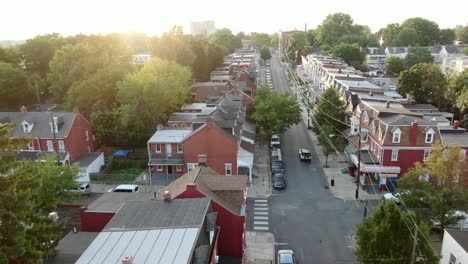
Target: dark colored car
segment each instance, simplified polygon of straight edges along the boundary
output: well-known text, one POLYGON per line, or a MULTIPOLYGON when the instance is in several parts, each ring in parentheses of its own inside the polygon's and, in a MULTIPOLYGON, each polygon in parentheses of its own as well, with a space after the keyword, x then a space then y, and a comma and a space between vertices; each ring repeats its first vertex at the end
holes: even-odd
POLYGON ((286 187, 286 183, 285 176, 283 174, 279 174, 279 173, 274 175, 274 181, 273 188, 278 189, 285 189, 286 187))
POLYGON ((271 168, 272 172, 278 170, 282 170, 284 169, 283 162, 279 160, 272 160, 271 163, 271 168))

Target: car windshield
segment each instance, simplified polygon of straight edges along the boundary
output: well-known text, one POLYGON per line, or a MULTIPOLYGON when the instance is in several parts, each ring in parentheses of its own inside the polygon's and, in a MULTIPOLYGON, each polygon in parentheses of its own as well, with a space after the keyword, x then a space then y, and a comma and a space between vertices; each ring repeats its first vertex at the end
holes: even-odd
POLYGON ((278 182, 284 182, 284 176, 280 175, 276 175, 278 176, 275 176, 275 180, 278 182))
POLYGON ((302 152, 302 155, 305 156, 309 156, 312 154, 308 152, 302 152))
POLYGON ((130 189, 117 189, 113 190, 113 192, 132 192, 132 190, 130 189))
POLYGON ((283 264, 294 264, 292 255, 288 254, 281 254, 280 257, 280 263, 283 264))

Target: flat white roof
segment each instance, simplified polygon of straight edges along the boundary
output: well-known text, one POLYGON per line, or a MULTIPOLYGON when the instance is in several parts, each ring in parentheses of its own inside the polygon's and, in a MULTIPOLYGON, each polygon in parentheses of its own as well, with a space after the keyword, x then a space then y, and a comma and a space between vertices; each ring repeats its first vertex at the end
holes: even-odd
POLYGON ((375 89, 383 89, 383 88, 367 81, 359 81, 341 80, 337 80, 337 82, 339 82, 351 88, 358 88, 375 89))
POLYGON ((166 229, 114 232, 101 232, 81 256, 75 264, 91 264, 98 263, 121 264, 123 257, 132 256, 134 264, 152 263, 155 264, 185 264, 190 263, 191 256, 196 244, 199 228, 176 228, 174 229, 166 229))
POLYGON ((192 130, 190 129, 163 129, 155 132, 151 138, 149 139, 148 143, 181 143, 184 138, 192 132, 192 130))

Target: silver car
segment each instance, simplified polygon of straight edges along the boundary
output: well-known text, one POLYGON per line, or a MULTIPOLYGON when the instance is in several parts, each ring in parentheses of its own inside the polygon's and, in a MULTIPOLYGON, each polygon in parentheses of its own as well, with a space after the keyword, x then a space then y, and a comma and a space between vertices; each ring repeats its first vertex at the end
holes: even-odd
POLYGON ((296 264, 295 258, 294 254, 292 250, 278 250, 277 259, 277 264, 296 264))

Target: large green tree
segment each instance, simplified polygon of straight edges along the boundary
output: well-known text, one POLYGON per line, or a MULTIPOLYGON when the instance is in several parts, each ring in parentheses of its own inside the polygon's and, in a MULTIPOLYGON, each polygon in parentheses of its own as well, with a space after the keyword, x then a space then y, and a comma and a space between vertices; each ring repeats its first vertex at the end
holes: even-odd
POLYGON ((279 37, 278 33, 275 33, 271 35, 270 38, 270 45, 275 48, 278 48, 279 42, 279 37))
POLYGON ((170 31, 163 34, 160 38, 154 37, 152 41, 152 53, 153 55, 162 59, 174 61, 181 65, 186 66, 192 67, 196 57, 192 49, 191 40, 192 42, 192 36, 184 34, 181 27, 174 26, 170 31))
POLYGON ((434 62, 434 59, 429 50, 425 47, 414 47, 409 49, 407 56, 405 58, 406 65, 409 69, 410 68, 414 65, 420 63, 426 63, 430 64, 434 62))
POLYGON ((447 88, 445 91, 444 96, 447 101, 451 107, 450 111, 454 111, 458 109, 460 111, 464 111, 468 110, 468 69, 465 69, 462 73, 449 77, 447 88))
POLYGON ((382 201, 372 214, 364 220, 363 224, 357 225, 356 238, 356 249, 355 254, 361 263, 382 263, 382 260, 393 263, 411 263, 412 249, 416 225, 418 226, 417 247, 417 253, 416 257, 419 259, 424 259, 424 263, 439 263, 439 260, 428 242, 429 230, 428 225, 415 223, 415 215, 411 212, 402 212, 394 201, 384 203, 382 201))
POLYGON ((456 39, 460 41, 465 44, 467 44, 468 42, 468 26, 457 25, 455 29, 456 35, 456 39))
POLYGON ((401 28, 407 28, 415 30, 417 34, 416 42, 413 45, 428 46, 435 44, 439 41, 440 37, 440 32, 438 24, 432 21, 419 17, 415 17, 413 18, 409 18, 402 22, 401 28))
POLYGON ((36 97, 34 90, 29 83, 25 72, 15 67, 11 64, 0 62, 0 108, 3 108, 5 110, 16 111, 23 105, 28 105, 34 102, 36 97))
POLYGON ((269 34, 263 33, 252 32, 251 34, 250 32, 250 40, 251 40, 253 44, 257 45, 259 47, 267 46, 268 47, 271 45, 270 38, 269 34))
POLYGON ((393 45, 398 46, 414 46, 416 42, 417 44, 418 38, 418 34, 415 29, 406 27, 400 28, 393 41, 393 45))
POLYGON ((405 71, 405 60, 397 56, 389 56, 385 62, 385 66, 386 70, 393 74, 399 75, 404 69, 405 71))
POLYGON ((395 42, 396 37, 398 34, 400 29, 400 25, 397 23, 391 23, 393 24, 388 24, 386 27, 379 30, 379 37, 381 37, 383 39, 385 47, 386 46, 391 46, 395 45, 394 40, 395 42))
POLYGON ((321 131, 318 125, 328 125, 332 126, 335 130, 330 134, 341 135, 342 131, 343 131, 349 127, 346 123, 346 116, 345 111, 346 107, 341 99, 341 96, 336 87, 332 86, 327 88, 323 93, 319 99, 319 102, 314 112, 314 120, 315 120, 313 128, 312 128, 316 135, 320 135, 321 131))
POLYGON ((426 208, 429 210, 416 210, 421 218, 427 221, 432 220, 439 222, 442 230, 446 227, 459 221, 462 218, 453 214, 455 210, 459 210, 463 211, 468 210, 468 206, 466 202, 468 198, 468 191, 462 184, 467 178, 466 172, 468 168, 465 155, 461 155, 461 149, 458 145, 442 146, 439 142, 433 146, 427 161, 417 164, 403 176, 399 182, 399 188, 410 192, 401 191, 401 197, 407 208, 426 208), (431 175, 425 179, 426 175, 431 175))
POLYGON ((302 32, 297 32, 292 34, 288 40, 288 43, 286 48, 286 52, 288 57, 291 62, 298 62, 298 57, 299 59, 301 55, 306 54, 307 54, 308 41, 307 40, 306 34, 302 32))
POLYGON ((10 63, 13 64, 17 64, 19 61, 20 63, 21 54, 19 49, 18 46, 1 47, 0 45, 0 62, 10 63))
POLYGON ((290 97, 288 93, 278 93, 271 91, 267 85, 262 85, 258 90, 253 106, 253 112, 252 117, 264 130, 268 137, 274 133, 282 134, 290 127, 300 122, 301 118, 301 109, 297 102, 294 98, 290 97))
POLYGON ((232 31, 226 28, 223 28, 218 30, 209 37, 209 42, 218 46, 222 47, 225 55, 229 54, 234 52, 235 49, 243 47, 242 46, 242 42, 241 38, 235 35, 233 35, 232 31))
POLYGON ((332 55, 334 57, 343 59, 346 63, 356 68, 360 68, 363 66, 366 56, 366 55, 361 49, 358 44, 353 44, 341 43, 332 48, 331 56, 332 55))
POLYGON ((21 53, 23 54, 26 67, 29 72, 37 73, 43 77, 45 77, 49 71, 49 63, 53 58, 55 53, 61 46, 65 44, 65 40, 60 34, 56 33, 44 35, 39 35, 31 39, 28 39, 21 47, 21 53))
POLYGON ((270 59, 271 57, 270 51, 268 47, 266 46, 262 46, 261 50, 260 51, 260 56, 264 61, 265 59, 265 61, 270 59))
POLYGON ((158 123, 165 123, 169 115, 175 110, 179 108, 184 102, 190 98, 191 90, 191 73, 189 68, 179 65, 174 62, 155 58, 146 63, 141 70, 135 73, 127 75, 118 85, 118 100, 120 105, 117 111, 118 119, 116 131, 116 135, 121 139, 121 144, 141 144, 147 141, 148 137, 154 132, 158 123))
POLYGON ((440 32, 440 37, 439 44, 446 45, 454 44, 453 43, 453 42, 456 38, 456 33, 454 29, 447 28, 445 29, 441 29, 440 32))
POLYGON ((420 63, 413 66, 408 70, 402 72, 397 81, 397 88, 399 93, 403 95, 409 94, 413 96, 417 103, 431 103, 436 104, 436 106, 444 104, 444 92, 446 84, 446 80, 444 75, 441 71, 439 67, 429 64, 420 63))

